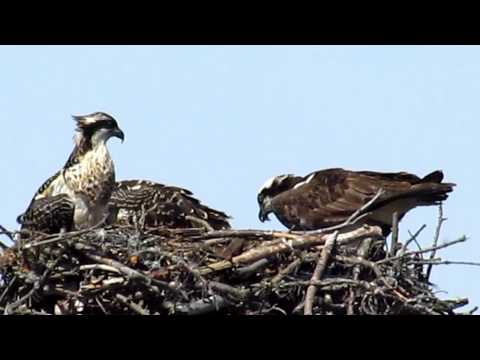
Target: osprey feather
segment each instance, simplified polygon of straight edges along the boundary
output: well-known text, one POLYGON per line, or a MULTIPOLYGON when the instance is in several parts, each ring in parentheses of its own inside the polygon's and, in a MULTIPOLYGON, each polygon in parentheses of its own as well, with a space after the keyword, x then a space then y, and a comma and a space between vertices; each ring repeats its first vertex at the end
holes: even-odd
POLYGON ((230 228, 228 221, 229 217, 224 213, 201 204, 189 190, 145 180, 126 180, 118 182, 110 198, 109 207, 112 215, 108 221, 110 223, 124 225, 132 225, 144 218, 145 225, 152 227, 162 226, 172 228, 195 228, 208 226, 217 230, 230 228))
POLYGON ((338 168, 315 171, 305 177, 290 175, 277 176, 267 181, 259 191, 257 199, 260 208, 259 217, 260 221, 268 220, 268 213, 274 213, 282 224, 290 229, 301 230, 314 230, 341 224, 345 222, 352 214, 367 203, 382 189, 383 193, 363 213, 369 213, 362 223, 381 226, 385 236, 389 235, 392 224, 393 213, 397 212, 399 221, 410 210, 418 206, 426 206, 438 204, 447 198, 455 185, 451 183, 442 183, 443 175, 442 171, 436 171, 422 178, 405 172, 391 173, 386 173, 367 171, 351 171, 338 168))
POLYGON ((77 124, 74 148, 63 168, 45 181, 35 194, 25 213, 19 216, 16 220, 23 226, 20 228, 52 233, 56 233, 62 229, 67 230, 80 229, 95 225, 101 222, 106 215, 107 206, 115 183, 115 174, 114 165, 106 146, 108 139, 112 137, 117 137, 124 141, 124 134, 113 117, 103 112, 98 112, 87 115, 73 117, 77 124))

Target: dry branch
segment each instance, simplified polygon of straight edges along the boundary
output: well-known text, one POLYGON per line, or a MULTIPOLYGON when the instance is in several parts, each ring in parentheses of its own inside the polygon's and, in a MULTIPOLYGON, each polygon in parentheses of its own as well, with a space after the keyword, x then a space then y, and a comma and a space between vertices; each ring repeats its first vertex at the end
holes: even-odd
MULTIPOLYGON (((338 231, 336 231, 326 242, 321 255, 319 258, 311 279, 311 281, 316 281, 320 280, 326 267, 337 238, 338 236, 338 231)), ((312 285, 307 288, 305 300, 304 311, 304 315, 312 315, 312 311, 314 299, 316 292, 317 288, 312 285)))
MULTIPOLYGON (((438 221, 437 225, 433 244, 433 249, 429 259, 431 259, 435 258, 437 248, 436 250, 440 234, 441 227, 444 221, 448 220, 447 219, 443 217, 443 208, 441 204, 440 204, 438 208, 439 210, 438 221)), ((431 272, 432 268, 432 265, 430 264, 427 269, 427 271, 426 275, 427 281, 430 277, 431 272)))
MULTIPOLYGON (((148 228, 143 225, 96 228, 55 235, 33 234, 30 243, 19 242, 0 251, 0 309, 7 314, 134 314, 138 315, 201 314, 313 314, 455 314, 458 308, 467 305, 467 300, 442 300, 437 298, 424 270, 424 264, 434 266, 448 264, 480 265, 474 262, 449 261, 434 257, 424 259, 421 255, 466 241, 466 237, 421 250, 410 250, 409 245, 417 239, 424 226, 404 241, 400 251, 389 255, 379 227, 356 224, 368 210, 368 205, 341 226, 312 232, 292 232, 249 230, 235 230, 213 231, 207 228, 185 229, 148 228), (235 250, 230 260, 221 260, 218 254, 223 252, 234 239, 241 239, 242 247, 235 250)), ((389 248, 392 252, 402 242, 399 235, 389 248)), ((463 312, 469 315, 476 309, 463 312)))

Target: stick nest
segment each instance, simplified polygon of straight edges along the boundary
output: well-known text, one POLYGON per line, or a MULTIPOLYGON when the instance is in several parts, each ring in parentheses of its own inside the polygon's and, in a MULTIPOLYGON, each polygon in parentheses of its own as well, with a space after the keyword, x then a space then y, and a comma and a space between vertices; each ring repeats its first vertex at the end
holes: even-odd
MULTIPOLYGON (((456 314, 456 310, 468 303, 468 299, 440 300, 427 278, 427 268, 439 263, 439 259, 424 258, 426 250, 413 251, 408 249, 414 238, 387 251, 387 245, 378 227, 362 226, 356 228, 311 232, 281 232, 245 230, 211 231, 200 229, 148 229, 136 227, 107 227, 54 235, 35 234, 28 242, 19 241, 0 251, 0 311, 4 314, 214 314, 250 315, 260 314, 456 314)), ((450 244, 444 244, 430 249, 434 251, 450 244)), ((462 242, 463 238, 450 243, 462 242)))

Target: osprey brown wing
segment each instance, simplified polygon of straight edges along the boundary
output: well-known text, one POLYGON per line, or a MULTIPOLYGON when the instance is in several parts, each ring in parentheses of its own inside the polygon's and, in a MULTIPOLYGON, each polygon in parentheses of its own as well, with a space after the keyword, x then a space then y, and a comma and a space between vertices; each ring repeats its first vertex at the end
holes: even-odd
POLYGON ((294 228, 310 230, 336 225, 346 221, 348 217, 374 197, 382 187, 384 194, 366 210, 372 213, 371 220, 380 222, 387 227, 390 223, 393 212, 398 210, 400 218, 413 207, 421 205, 432 205, 446 199, 446 193, 452 190, 453 184, 439 184, 443 177, 442 173, 438 171, 428 175, 422 179, 412 174, 404 173, 379 173, 366 171, 360 172, 349 171, 341 169, 330 169, 316 172, 306 176, 304 181, 298 184, 293 188, 278 195, 272 200, 273 210, 283 224, 294 224, 294 228))
POLYGON ((273 198, 272 203, 274 212, 283 224, 295 224, 294 228, 305 230, 311 230, 331 226, 342 222, 371 198, 375 193, 375 187, 370 183, 349 177, 347 172, 335 169, 316 172, 308 175, 292 189, 283 192, 273 198))
POLYGON ((33 200, 26 212, 17 218, 17 220, 21 225, 21 230, 26 230, 37 231, 45 233, 57 233, 61 230, 70 231, 73 227, 74 205, 69 196, 64 194, 42 198, 35 200, 33 200))
POLYGON ((110 207, 118 212, 114 221, 120 224, 132 224, 139 220, 145 214, 145 223, 150 226, 163 226, 175 228, 188 228, 199 227, 202 221, 207 222, 213 229, 224 229, 229 228, 228 216, 222 212, 208 207, 200 203, 189 190, 173 186, 168 186, 150 181, 142 180, 128 180, 117 182, 117 186, 110 199, 110 207), (196 222, 191 218, 201 220, 196 222))

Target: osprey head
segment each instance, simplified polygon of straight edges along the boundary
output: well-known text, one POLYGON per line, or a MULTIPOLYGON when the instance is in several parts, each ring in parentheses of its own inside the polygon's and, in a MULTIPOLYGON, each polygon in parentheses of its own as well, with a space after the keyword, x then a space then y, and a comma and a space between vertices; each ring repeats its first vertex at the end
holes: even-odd
POLYGON ((266 181, 259 190, 257 197, 257 201, 260 209, 258 216, 260 221, 263 222, 269 219, 267 215, 273 211, 272 204, 272 199, 277 195, 294 187, 298 182, 302 181, 302 178, 291 174, 282 175, 273 177, 266 181))
POLYGON ((111 137, 116 137, 124 141, 124 133, 119 127, 116 120, 111 116, 103 112, 97 112, 87 115, 72 116, 77 123, 77 130, 82 138, 83 137, 94 146, 100 143, 104 143, 111 137))

